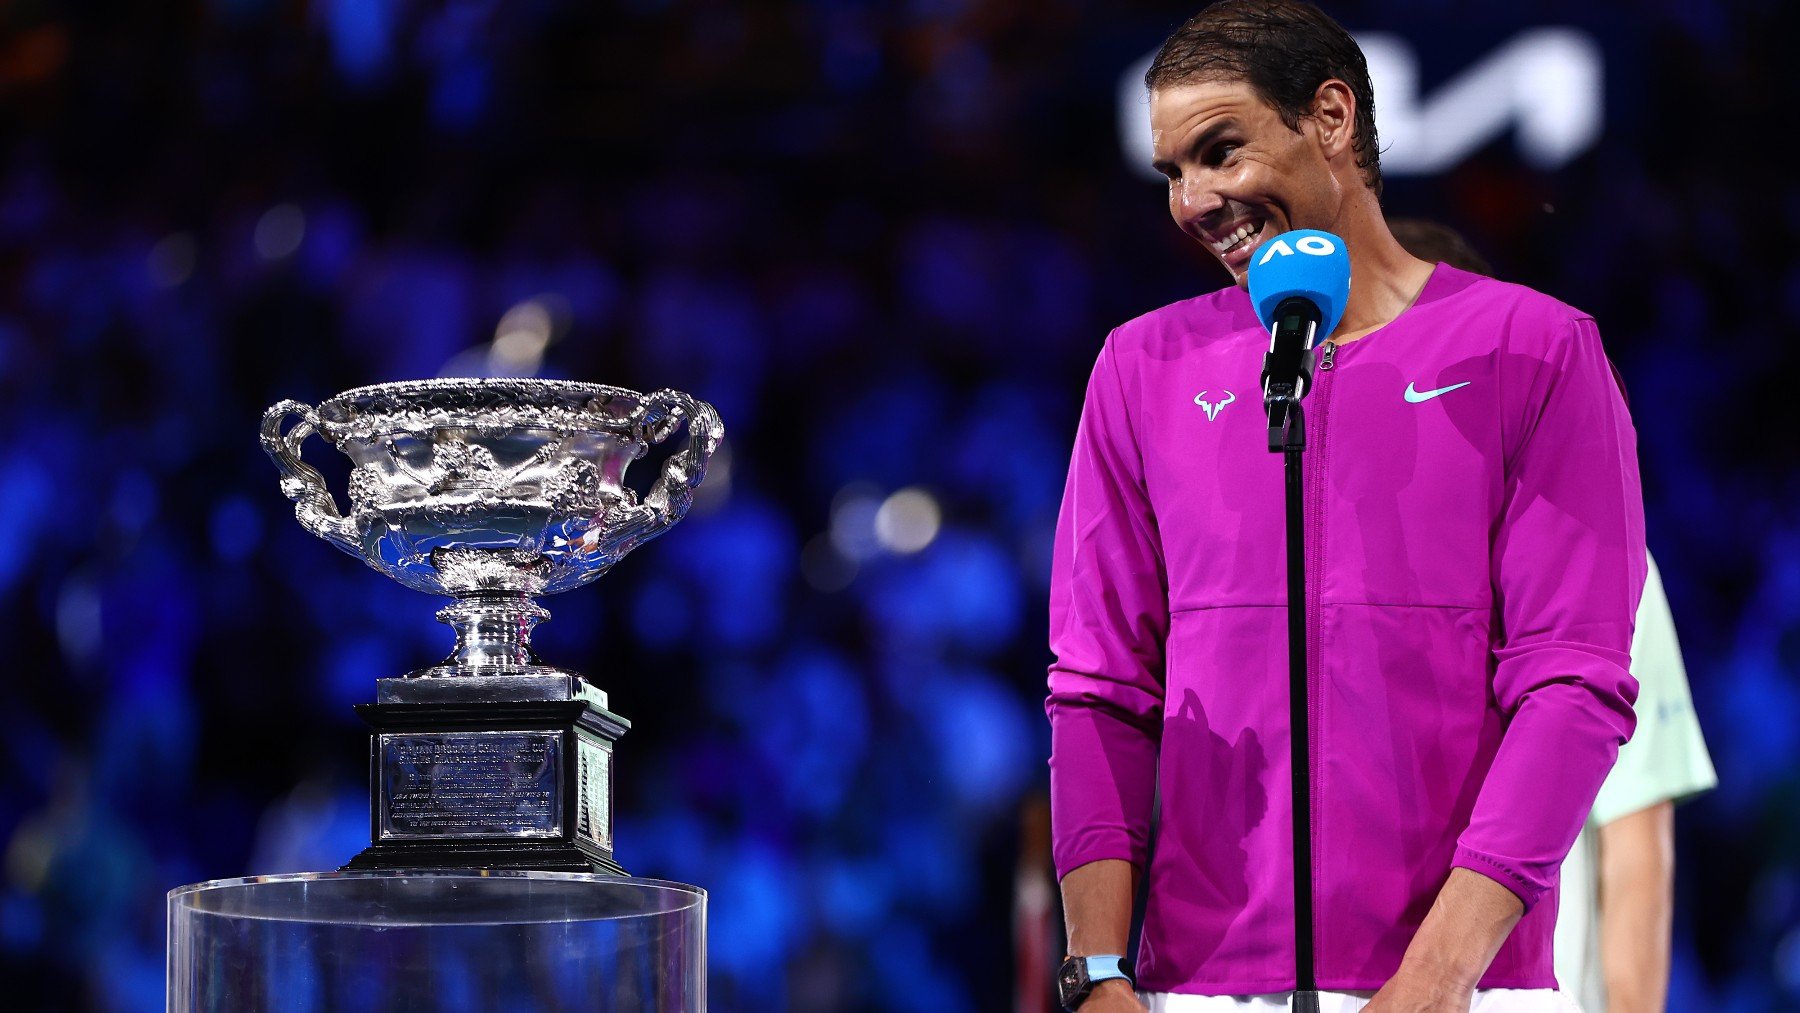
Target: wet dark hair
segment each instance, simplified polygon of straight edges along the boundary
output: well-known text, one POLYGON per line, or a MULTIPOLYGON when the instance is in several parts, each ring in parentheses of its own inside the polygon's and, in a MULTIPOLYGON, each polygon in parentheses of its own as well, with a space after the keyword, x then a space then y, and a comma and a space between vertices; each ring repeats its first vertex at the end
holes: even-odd
POLYGON ((1469 243, 1463 235, 1446 225, 1426 219, 1408 218, 1395 218, 1387 221, 1390 232, 1407 252, 1420 259, 1429 262, 1441 262, 1463 270, 1492 277, 1494 273, 1492 267, 1469 243))
POLYGON ((1367 184, 1379 195, 1382 189, 1372 88, 1365 57, 1350 33, 1317 7, 1300 0, 1219 0, 1188 20, 1164 42, 1144 78, 1150 89, 1216 78, 1241 79, 1274 108, 1288 128, 1298 130, 1299 119, 1311 112, 1316 91, 1324 81, 1335 78, 1347 83, 1355 99, 1354 125, 1356 162, 1367 184))

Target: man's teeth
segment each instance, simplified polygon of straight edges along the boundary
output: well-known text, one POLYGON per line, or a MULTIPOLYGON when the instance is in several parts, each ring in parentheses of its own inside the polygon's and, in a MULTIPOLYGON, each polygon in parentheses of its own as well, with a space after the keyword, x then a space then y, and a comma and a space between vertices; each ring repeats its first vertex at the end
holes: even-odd
POLYGON ((1227 253, 1260 231, 1261 223, 1247 223, 1220 241, 1218 248, 1220 253, 1227 253))

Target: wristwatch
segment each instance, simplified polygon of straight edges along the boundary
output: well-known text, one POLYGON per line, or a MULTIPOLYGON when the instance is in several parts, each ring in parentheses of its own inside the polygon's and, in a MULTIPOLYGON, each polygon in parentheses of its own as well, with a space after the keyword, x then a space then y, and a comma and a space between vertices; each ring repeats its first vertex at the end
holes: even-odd
POLYGON ((1098 983, 1110 979, 1119 978, 1131 983, 1131 978, 1121 966, 1124 958, 1119 955, 1069 956, 1061 966, 1057 975, 1059 999, 1065 1010, 1075 1011, 1098 983))

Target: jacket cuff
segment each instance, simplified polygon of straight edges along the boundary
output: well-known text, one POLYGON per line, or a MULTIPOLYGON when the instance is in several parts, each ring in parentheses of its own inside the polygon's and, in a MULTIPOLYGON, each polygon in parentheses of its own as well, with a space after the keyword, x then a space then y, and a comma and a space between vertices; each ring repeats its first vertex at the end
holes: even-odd
POLYGON ((1134 840, 1130 832, 1116 828, 1094 828, 1072 834, 1068 839, 1056 841, 1053 857, 1056 875, 1059 882, 1072 871, 1092 862, 1104 860, 1124 860, 1142 871, 1146 863, 1148 847, 1134 840))
POLYGON ((1515 863, 1458 844, 1451 863, 1453 868, 1463 868, 1480 874, 1506 887, 1520 899, 1527 914, 1552 888, 1552 884, 1536 882, 1524 874, 1515 863))

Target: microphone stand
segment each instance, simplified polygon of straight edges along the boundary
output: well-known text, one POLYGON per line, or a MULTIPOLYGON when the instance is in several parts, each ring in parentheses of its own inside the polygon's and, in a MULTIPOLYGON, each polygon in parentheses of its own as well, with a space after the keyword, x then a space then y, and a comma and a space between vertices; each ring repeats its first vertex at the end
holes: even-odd
POLYGON ((1265 362, 1265 405, 1269 419, 1268 450, 1284 455, 1289 663, 1289 700, 1296 966, 1296 989, 1291 1007, 1292 1013, 1320 1013, 1320 1002, 1315 969, 1311 831, 1310 755, 1306 639, 1302 464, 1305 446, 1304 423, 1300 400, 1310 384, 1312 345, 1309 332, 1300 352, 1301 368, 1293 380, 1271 381, 1271 368, 1281 357, 1274 340, 1265 362))

